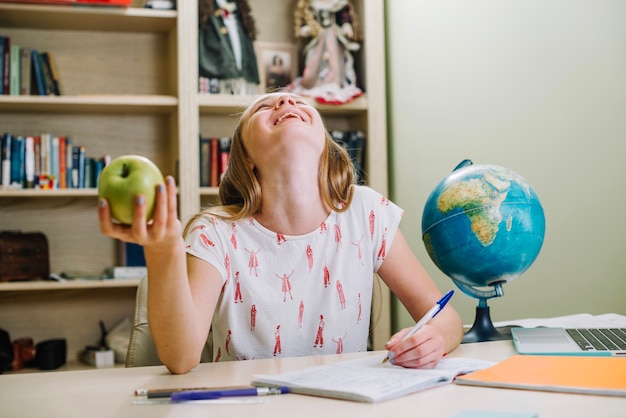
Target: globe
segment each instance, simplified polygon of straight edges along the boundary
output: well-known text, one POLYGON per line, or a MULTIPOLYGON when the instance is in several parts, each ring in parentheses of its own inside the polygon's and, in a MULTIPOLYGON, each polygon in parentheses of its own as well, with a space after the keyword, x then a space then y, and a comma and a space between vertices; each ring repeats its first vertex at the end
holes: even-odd
POLYGON ((436 185, 425 203, 422 220, 422 237, 429 256, 440 270, 446 275, 466 294, 479 300, 474 325, 464 337, 464 342, 484 341, 510 338, 510 330, 501 332, 494 327, 491 321, 487 299, 504 295, 502 285, 522 275, 535 261, 542 247, 545 233, 545 218, 543 208, 535 191, 522 176, 506 168, 493 165, 475 165, 469 160, 464 160, 453 171, 436 185))

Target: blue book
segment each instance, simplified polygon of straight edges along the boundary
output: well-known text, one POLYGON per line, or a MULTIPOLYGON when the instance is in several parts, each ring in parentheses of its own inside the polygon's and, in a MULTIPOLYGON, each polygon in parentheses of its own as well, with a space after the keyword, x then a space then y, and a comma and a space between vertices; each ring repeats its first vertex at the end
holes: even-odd
POLYGON ((41 96, 45 96, 46 92, 43 79, 43 76, 40 64, 40 56, 39 52, 34 48, 31 52, 32 76, 36 89, 36 94, 41 96))
POLYGON ((11 155, 11 185, 16 186, 23 187, 25 179, 25 140, 23 136, 12 136, 11 155))

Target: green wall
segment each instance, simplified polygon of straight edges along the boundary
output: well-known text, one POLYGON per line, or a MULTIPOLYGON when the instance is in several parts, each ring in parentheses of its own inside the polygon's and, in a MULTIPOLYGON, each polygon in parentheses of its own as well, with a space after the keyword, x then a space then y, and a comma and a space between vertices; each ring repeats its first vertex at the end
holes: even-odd
MULTIPOLYGON (((610 312, 626 314, 626 49, 626 2, 622 0, 387 0, 386 5, 388 98, 391 198, 407 211, 401 227, 409 242, 443 292, 456 286, 430 261, 421 239, 422 208, 432 188, 465 157, 477 164, 493 164, 508 167, 526 178, 533 185, 543 204, 547 223, 544 246, 537 260, 524 275, 504 286, 504 297, 488 301, 493 321, 530 317, 560 316, 583 312, 598 314, 610 312)), ((465 323, 472 324, 477 301, 458 291, 452 301, 465 323)), ((403 307, 395 305, 394 331, 413 322, 403 307)))

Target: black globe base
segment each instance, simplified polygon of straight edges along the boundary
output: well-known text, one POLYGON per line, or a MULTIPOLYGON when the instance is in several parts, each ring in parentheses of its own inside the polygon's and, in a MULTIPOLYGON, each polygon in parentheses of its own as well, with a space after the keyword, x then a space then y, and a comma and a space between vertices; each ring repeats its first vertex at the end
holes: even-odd
POLYGON ((512 340, 510 329, 513 327, 500 327, 496 328, 493 324, 490 315, 490 308, 487 306, 476 306, 476 314, 474 323, 470 330, 465 334, 462 340, 462 343, 467 343, 491 341, 506 340, 512 340))

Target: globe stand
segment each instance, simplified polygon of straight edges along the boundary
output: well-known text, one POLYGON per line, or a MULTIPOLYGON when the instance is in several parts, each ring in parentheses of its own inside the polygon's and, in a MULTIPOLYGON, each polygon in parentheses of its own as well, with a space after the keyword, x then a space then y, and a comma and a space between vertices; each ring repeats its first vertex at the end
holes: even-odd
POLYGON ((476 316, 472 327, 464 336, 461 343, 468 343, 489 341, 508 340, 512 339, 510 327, 500 327, 496 328, 493 324, 490 315, 490 309, 487 303, 486 299, 479 299, 479 303, 476 309, 476 316))
POLYGON ((487 291, 481 290, 453 279, 456 285, 466 294, 472 297, 478 298, 479 302, 476 308, 476 315, 472 328, 463 336, 462 343, 482 342, 487 341, 509 340, 512 339, 510 329, 513 327, 501 327, 497 328, 494 326, 490 316, 490 309, 486 301, 490 298, 503 296, 502 282, 493 283, 493 289, 487 291))

